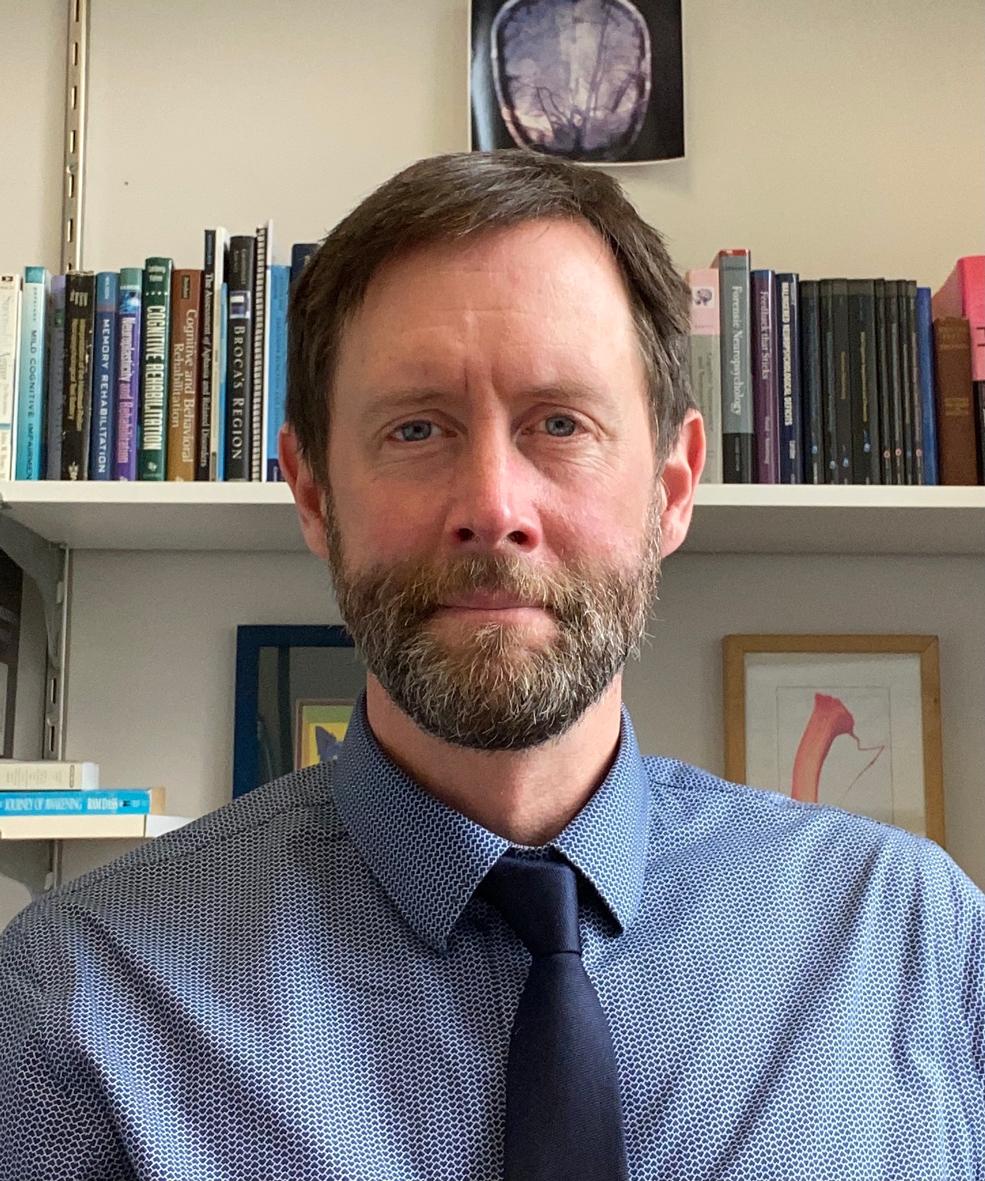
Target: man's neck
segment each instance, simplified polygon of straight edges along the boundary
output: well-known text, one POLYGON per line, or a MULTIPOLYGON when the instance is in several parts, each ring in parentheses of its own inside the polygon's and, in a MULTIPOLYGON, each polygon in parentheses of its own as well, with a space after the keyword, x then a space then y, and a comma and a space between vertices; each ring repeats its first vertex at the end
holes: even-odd
POLYGON ((431 795, 493 832, 518 845, 542 845, 554 838, 585 805, 606 775, 617 754, 620 732, 621 674, 617 675, 600 701, 560 738, 529 750, 493 752, 472 750, 449 744, 424 732, 394 703, 374 676, 367 676, 367 716, 372 731, 385 753, 431 795))

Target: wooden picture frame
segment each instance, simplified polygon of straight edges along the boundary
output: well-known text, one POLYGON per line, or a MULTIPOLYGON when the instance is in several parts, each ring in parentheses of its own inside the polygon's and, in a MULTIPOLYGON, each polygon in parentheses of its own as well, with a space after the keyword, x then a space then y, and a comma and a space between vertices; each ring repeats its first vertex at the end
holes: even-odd
POLYGON ((725 775, 731 781, 779 791, 809 802, 832 803, 923 835, 944 846, 945 838, 940 701, 939 644, 936 636, 883 634, 787 635, 725 635, 723 650, 725 775), (862 769, 846 788, 845 779, 854 771, 853 759, 862 769), (864 788, 857 786, 868 775, 864 788))

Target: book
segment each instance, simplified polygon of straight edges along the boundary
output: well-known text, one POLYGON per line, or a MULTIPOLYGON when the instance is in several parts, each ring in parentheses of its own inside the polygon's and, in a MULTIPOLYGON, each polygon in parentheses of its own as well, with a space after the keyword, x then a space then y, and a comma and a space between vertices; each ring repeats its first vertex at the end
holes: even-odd
POLYGON ((779 458, 778 481, 787 484, 799 484, 804 482, 804 449, 803 405, 801 383, 799 296, 799 274, 785 272, 776 274, 777 363, 778 367, 779 417, 779 458))
POLYGON ((55 480, 60 478, 61 466, 62 419, 64 400, 64 385, 65 297, 66 275, 54 275, 50 284, 50 310, 51 330, 47 349, 48 396, 45 414, 45 445, 44 478, 55 480))
POLYGON ((0 760, 0 790, 63 791, 95 790, 99 788, 99 765, 93 762, 82 762, 47 760, 34 761, 26 760, 15 760, 7 756, 0 760))
POLYGON ((907 285, 906 280, 897 280, 897 287, 901 390, 900 394, 903 461, 903 483, 910 486, 916 482, 916 443, 914 431, 913 366, 909 324, 907 285))
POLYGON ((219 384, 225 379, 224 368, 220 361, 221 336, 224 323, 220 294, 226 275, 229 241, 228 231, 220 226, 204 230, 204 249, 202 291, 199 423, 199 439, 197 451, 196 479, 214 481, 221 478, 219 474, 220 438, 223 420, 220 413, 219 384))
POLYGON ((889 383, 889 412, 887 428, 889 439, 892 481, 896 486, 906 483, 906 468, 904 463, 902 349, 900 323, 899 284, 897 280, 884 280, 884 303, 886 322, 887 375, 889 383))
POLYGON ((143 314, 143 268, 124 268, 119 271, 118 296, 118 351, 116 419, 113 478, 117 480, 136 480, 138 472, 137 459, 139 436, 139 418, 143 314))
POLYGON ((118 329, 119 276, 117 272, 102 271, 96 274, 96 296, 93 353, 92 405, 89 478, 95 480, 112 480, 114 465, 114 442, 117 406, 118 329))
POLYGON ((778 482, 779 457, 779 387, 777 377, 775 314, 775 287, 773 270, 760 268, 751 271, 752 331, 751 336, 752 376, 756 469, 756 482, 763 484, 774 484, 778 482))
POLYGON ((269 336, 270 326, 269 303, 270 270, 273 247, 273 223, 269 219, 262 225, 257 227, 255 238, 256 245, 254 275, 252 400, 250 419, 250 455, 249 478, 255 481, 266 481, 266 455, 269 409, 269 336))
POLYGON ((104 789, 48 792, 34 790, 0 789, 0 818, 17 816, 108 815, 131 815, 164 814, 164 791, 163 787, 137 789, 104 789))
POLYGON ((278 447, 280 428, 284 424, 286 411, 287 367, 287 319, 290 277, 290 266, 275 264, 270 267, 269 396, 269 408, 267 418, 266 447, 266 479, 271 482, 280 482, 283 478, 279 465, 278 447))
POLYGON ((916 303, 917 362, 920 391, 920 412, 922 425, 924 480, 925 485, 935 485, 939 483, 936 414, 935 378, 933 360, 932 301, 930 287, 918 287, 916 303))
POLYGON ((801 330, 801 385, 803 406, 804 478, 806 483, 816 485, 826 483, 825 444, 825 431, 823 417, 823 393, 822 370, 823 343, 821 337, 819 280, 802 280, 799 286, 799 311, 801 330))
POLYGON ((22 299, 16 442, 15 447, 15 479, 42 479, 44 468, 44 419, 47 396, 47 379, 46 346, 50 320, 49 308, 51 276, 44 266, 27 266, 25 270, 22 299))
POLYGON ((13 751, 23 589, 23 571, 4 551, 0 550, 0 753, 5 758, 9 758, 13 751))
POLYGON ((875 318, 875 287, 872 279, 848 280, 849 344, 852 466, 855 483, 878 485, 881 481, 881 450, 879 444, 877 370, 875 318))
POLYGON ((290 286, 293 286, 305 266, 319 249, 319 243, 296 243, 292 245, 290 271, 290 286))
POLYGON ((200 331, 203 271, 199 269, 175 268, 172 275, 168 413, 168 433, 165 451, 167 479, 173 481, 194 481, 197 475, 199 434, 198 427, 201 351, 200 331))
POLYGON ((752 482, 755 474, 755 446, 750 337, 751 304, 750 285, 751 253, 745 249, 727 249, 719 251, 712 264, 719 270, 721 367, 722 390, 723 478, 725 482, 752 482))
POLYGON ((88 480, 92 401, 92 361, 95 313, 96 274, 88 271, 73 271, 66 275, 65 300, 64 385, 60 479, 73 481, 88 480))
POLYGON ((985 381, 985 254, 960 256, 943 284, 932 296, 932 318, 965 318, 969 323, 972 352, 972 380, 976 382, 985 381))
POLYGON ((976 485, 978 478, 975 401, 972 379, 972 351, 970 325, 966 318, 943 317, 933 320, 935 370, 937 377, 937 428, 939 475, 941 485, 976 485))
POLYGON ((880 472, 880 483, 887 485, 895 483, 892 431, 892 394, 887 327, 885 278, 877 278, 873 281, 874 293, 876 369, 877 388, 876 397, 879 428, 880 472))
POLYGON ((18 360, 20 349, 20 325, 22 301, 22 278, 20 274, 0 274, 0 480, 10 480, 14 478, 16 467, 15 456, 18 379, 18 360))
POLYGON ((138 480, 164 481, 166 474, 166 445, 167 398, 169 383, 172 258, 156 256, 147 258, 144 266, 141 385, 139 413, 138 480))
POLYGON ((253 386, 253 306, 256 244, 253 235, 233 235, 230 240, 228 289, 226 422, 225 480, 249 480, 251 476, 251 458, 250 454, 253 386))
POLYGON ((702 481, 722 483, 722 399, 719 289, 719 271, 712 267, 691 269, 685 274, 691 293, 689 345, 689 372, 692 395, 704 421, 706 444, 706 460, 702 481))
POLYGON ((80 838, 98 839, 119 838, 142 838, 153 833, 153 815, 124 813, 116 815, 9 816, 0 815, 0 840, 56 840, 80 838))
POLYGON ((914 280, 905 280, 902 284, 905 305, 906 349, 909 371, 909 384, 907 388, 912 438, 912 453, 911 482, 917 486, 925 483, 923 448, 922 410, 918 366, 918 347, 916 327, 916 307, 917 285, 914 280))
POLYGON ((226 436, 227 412, 228 350, 228 324, 229 310, 228 283, 221 284, 219 300, 220 308, 219 349, 218 418, 219 431, 216 458, 216 478, 219 482, 225 479, 225 458, 227 449, 226 436))
POLYGON ((852 426, 849 372, 849 341, 848 284, 846 279, 820 279, 820 316, 822 340, 822 383, 824 406, 826 483, 849 484, 853 482, 851 438, 852 426))

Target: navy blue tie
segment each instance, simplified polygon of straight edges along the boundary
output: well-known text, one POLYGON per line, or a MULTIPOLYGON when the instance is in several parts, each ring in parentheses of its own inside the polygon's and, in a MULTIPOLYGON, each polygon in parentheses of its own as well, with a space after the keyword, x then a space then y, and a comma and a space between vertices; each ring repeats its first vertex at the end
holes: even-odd
POLYGON ((563 862, 525 859, 506 853, 486 875, 479 894, 495 906, 529 950, 533 959, 513 1023, 507 1064, 504 1181, 626 1181, 627 1170, 617 1071, 609 1027, 595 991, 582 963, 577 910, 577 881, 574 870, 563 862))

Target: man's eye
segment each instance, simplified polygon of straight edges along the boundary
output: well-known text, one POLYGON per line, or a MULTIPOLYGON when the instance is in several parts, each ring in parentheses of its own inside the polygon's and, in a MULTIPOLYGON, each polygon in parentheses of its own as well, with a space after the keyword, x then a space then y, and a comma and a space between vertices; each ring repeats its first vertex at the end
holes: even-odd
POLYGON ((421 442, 426 441, 433 437, 434 432, 438 429, 434 423, 429 420, 414 420, 397 427, 392 434, 401 442, 421 442))
POLYGON ((543 420, 548 434, 554 437, 567 437, 573 435, 577 429, 577 421, 569 415, 552 415, 543 420))

